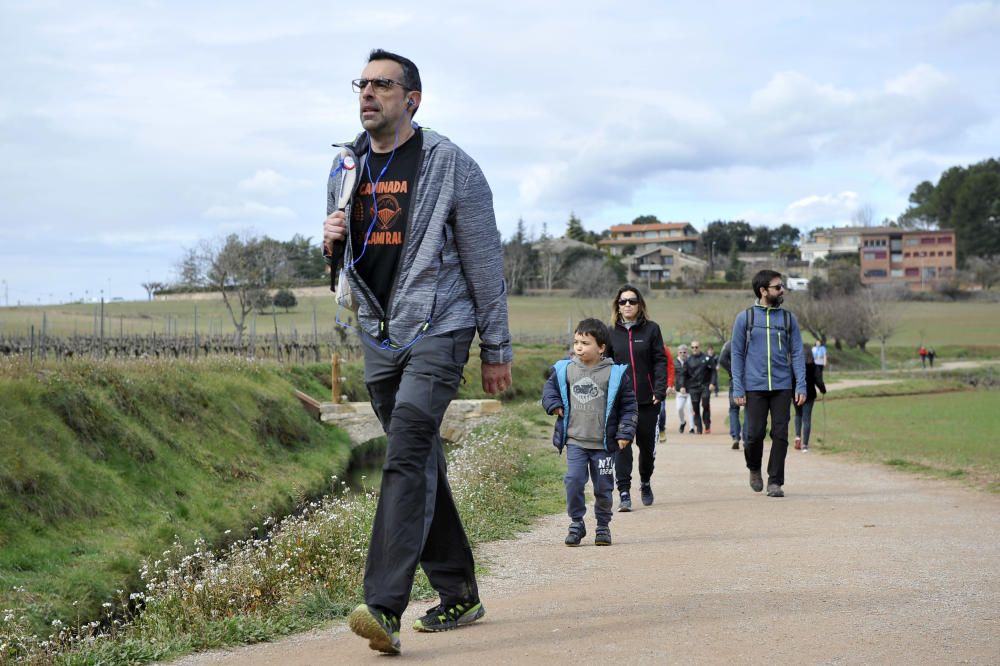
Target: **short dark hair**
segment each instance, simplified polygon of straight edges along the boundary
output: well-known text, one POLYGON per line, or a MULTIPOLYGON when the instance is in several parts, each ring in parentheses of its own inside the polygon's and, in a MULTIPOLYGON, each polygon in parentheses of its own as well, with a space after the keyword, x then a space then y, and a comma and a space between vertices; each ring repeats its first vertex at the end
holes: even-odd
POLYGON ((637 322, 647 318, 646 304, 641 292, 638 288, 630 284, 623 284, 618 290, 612 302, 612 325, 617 324, 620 318, 620 307, 618 302, 622 294, 627 291, 631 291, 635 293, 638 301, 638 309, 637 322))
POLYGON ((762 288, 766 289, 774 278, 781 278, 783 274, 770 269, 764 269, 756 273, 752 280, 752 286, 755 298, 760 298, 760 291, 762 288))
POLYGON ((403 85, 409 90, 422 92, 422 86, 418 68, 411 60, 403 56, 381 49, 373 49, 369 55, 368 62, 379 60, 390 60, 396 62, 401 66, 403 73, 403 85))
POLYGON ((576 334, 593 336, 598 346, 607 346, 610 341, 610 334, 606 325, 600 320, 596 318, 587 318, 582 320, 578 323, 574 332, 576 334))

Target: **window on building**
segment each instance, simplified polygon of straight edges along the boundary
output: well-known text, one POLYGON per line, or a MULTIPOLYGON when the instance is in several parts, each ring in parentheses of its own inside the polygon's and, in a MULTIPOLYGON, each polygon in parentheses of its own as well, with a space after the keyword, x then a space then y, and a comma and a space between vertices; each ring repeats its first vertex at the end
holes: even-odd
POLYGON ((864 276, 867 278, 884 278, 887 276, 887 272, 883 269, 869 269, 864 272, 864 276))
POLYGON ((923 270, 923 277, 926 279, 932 279, 936 277, 936 267, 925 267, 923 270))
POLYGON ((953 252, 949 250, 949 251, 946 252, 946 256, 952 256, 953 252))
POLYGON ((663 258, 663 264, 666 265, 672 265, 673 263, 674 257, 669 255, 664 257, 663 258))
POLYGON ((925 245, 934 244, 935 242, 935 238, 933 237, 924 237, 920 238, 920 240, 921 245, 925 245))
POLYGON ((919 238, 909 238, 905 239, 904 244, 910 246, 917 245, 921 242, 919 238))
POLYGON ((940 244, 950 244, 951 242, 951 237, 949 236, 941 236, 937 237, 937 243, 940 244))
POLYGON ((919 277, 919 268, 915 267, 909 267, 905 269, 905 275, 908 277, 919 277))
POLYGON ((903 269, 891 269, 890 273, 891 277, 903 277, 904 274, 903 269))
POLYGON ((894 252, 891 256, 891 261, 894 263, 898 263, 902 261, 902 254, 898 252, 894 252))
POLYGON ((902 242, 900 238, 891 239, 890 248, 894 251, 900 251, 902 248, 902 242))

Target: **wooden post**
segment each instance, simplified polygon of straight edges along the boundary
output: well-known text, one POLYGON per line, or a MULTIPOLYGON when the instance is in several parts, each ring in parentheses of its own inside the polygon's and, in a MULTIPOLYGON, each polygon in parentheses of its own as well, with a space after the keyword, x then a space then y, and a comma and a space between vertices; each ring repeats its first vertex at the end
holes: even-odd
POLYGON ((331 402, 334 404, 339 404, 340 394, 339 388, 340 378, 340 358, 338 353, 334 352, 332 355, 331 370, 331 402))

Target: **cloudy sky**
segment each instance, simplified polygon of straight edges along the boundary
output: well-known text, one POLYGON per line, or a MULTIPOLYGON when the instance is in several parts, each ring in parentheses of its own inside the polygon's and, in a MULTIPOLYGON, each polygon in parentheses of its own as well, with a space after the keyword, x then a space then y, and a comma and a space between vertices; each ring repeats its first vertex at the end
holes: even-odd
POLYGON ((947 166, 970 164, 1000 153, 1000 2, 644 2, 546 2, 515 0, 499 3, 444 2, 224 1, 48 2, 44 0, 1 0, 0 16, 0 298, 34 304, 87 296, 142 298, 145 280, 172 281, 183 249, 203 240, 244 231, 286 240, 296 233, 319 239, 333 142, 349 139, 358 131, 357 98, 350 88, 374 46, 412 57, 421 70, 425 90, 418 121, 452 138, 479 162, 493 187, 498 224, 507 239, 521 217, 530 230, 561 234, 571 210, 593 231, 646 214, 703 227, 714 219, 744 219, 755 225, 791 223, 804 229, 849 223, 857 209, 869 206, 876 221, 898 216, 917 182, 936 179, 947 166))

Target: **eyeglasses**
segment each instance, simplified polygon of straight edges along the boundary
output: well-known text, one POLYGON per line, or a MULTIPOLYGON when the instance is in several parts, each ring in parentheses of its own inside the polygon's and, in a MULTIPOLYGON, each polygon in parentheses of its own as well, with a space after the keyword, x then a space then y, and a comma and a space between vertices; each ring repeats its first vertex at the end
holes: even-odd
POLYGON ((632 305, 637 305, 639 302, 637 298, 622 298, 618 300, 619 306, 632 305))
POLYGON ((701 348, 700 347, 696 345, 694 345, 689 348, 694 349, 696 350, 701 348))
POLYGON ((366 89, 370 83, 376 92, 381 93, 390 91, 394 85, 401 87, 404 90, 411 90, 402 83, 386 78, 380 78, 368 79, 362 78, 351 81, 354 92, 359 93, 366 89))
POLYGON ((768 285, 767 289, 772 289, 781 291, 785 289, 785 285, 783 284, 779 284, 775 285, 768 285))

